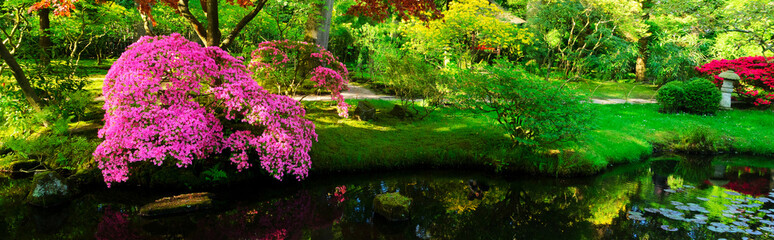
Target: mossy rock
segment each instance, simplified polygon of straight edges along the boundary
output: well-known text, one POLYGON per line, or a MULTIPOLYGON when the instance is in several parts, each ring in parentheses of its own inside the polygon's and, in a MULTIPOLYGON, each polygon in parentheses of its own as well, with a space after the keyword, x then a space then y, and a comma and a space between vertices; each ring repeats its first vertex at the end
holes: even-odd
POLYGON ((71 190, 64 179, 60 175, 53 171, 48 171, 46 172, 41 172, 34 175, 33 182, 33 187, 27 197, 27 202, 32 205, 42 207, 51 207, 59 205, 69 200, 71 194, 71 190))
POLYGON ((361 101, 359 101, 355 110, 355 117, 362 121, 374 120, 376 115, 376 110, 375 106, 371 103, 365 100, 361 101))
POLYGON ((11 162, 10 167, 11 172, 10 177, 12 179, 20 179, 32 177, 35 174, 32 171, 41 167, 41 162, 34 160, 23 160, 19 161, 11 162))
POLYGON ((154 217, 174 214, 187 213, 200 210, 208 209, 212 207, 211 193, 203 192, 198 193, 194 193, 178 195, 159 199, 152 203, 145 205, 140 208, 139 215, 147 217, 154 217))
POLYGON ((396 192, 392 193, 387 193, 376 195, 373 201, 374 209, 375 212, 383 216, 387 219, 391 221, 403 221, 409 219, 409 211, 411 204, 411 198, 402 195, 396 192))

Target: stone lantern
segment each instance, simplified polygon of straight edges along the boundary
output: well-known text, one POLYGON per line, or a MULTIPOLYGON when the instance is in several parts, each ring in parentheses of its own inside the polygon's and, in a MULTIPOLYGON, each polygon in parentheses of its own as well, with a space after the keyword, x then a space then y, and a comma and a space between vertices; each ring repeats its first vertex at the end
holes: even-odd
POLYGON ((721 109, 730 110, 731 108, 731 95, 733 92, 734 83, 740 80, 739 76, 731 70, 727 70, 717 75, 724 80, 721 89, 722 96, 720 104, 721 109))

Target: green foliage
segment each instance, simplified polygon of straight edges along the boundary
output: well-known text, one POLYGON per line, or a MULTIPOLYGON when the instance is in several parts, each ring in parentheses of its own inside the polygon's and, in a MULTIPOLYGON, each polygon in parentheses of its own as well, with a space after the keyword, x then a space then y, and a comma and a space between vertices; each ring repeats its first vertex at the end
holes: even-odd
POLYGON ((707 58, 705 53, 709 46, 709 42, 705 39, 699 38, 698 34, 690 34, 682 36, 674 36, 666 32, 656 34, 649 46, 649 57, 647 63, 647 68, 650 76, 654 77, 654 83, 659 85, 664 84, 675 79, 687 79, 696 75, 695 67, 704 62, 707 58))
POLYGON ((545 148, 554 147, 557 143, 582 139, 584 134, 592 128, 592 120, 594 115, 589 106, 588 100, 561 83, 546 81, 528 73, 520 67, 506 61, 498 61, 496 65, 483 67, 480 72, 464 71, 455 79, 454 86, 457 90, 452 98, 458 107, 479 112, 496 112, 498 123, 509 135, 514 142, 521 145, 534 146, 545 148))
POLYGON ((379 62, 378 64, 384 66, 384 71, 380 73, 378 82, 382 83, 385 85, 401 99, 401 103, 405 108, 414 110, 414 114, 421 119, 425 117, 437 108, 444 100, 448 93, 447 78, 440 73, 439 69, 425 62, 414 55, 396 52, 386 53, 378 58, 379 62))
MULTIPOLYGON (((589 3, 572 0, 561 0, 540 5, 536 10, 535 16, 527 20, 529 30, 534 34, 536 40, 535 45, 540 47, 528 51, 528 58, 539 60, 544 68, 557 67, 565 75, 575 78, 590 71, 590 67, 595 61, 598 69, 608 73, 614 73, 615 69, 606 69, 605 64, 616 58, 617 54, 629 55, 628 50, 632 45, 616 39, 615 33, 617 26, 614 25, 610 14, 605 13, 604 8, 589 3), (596 58, 596 54, 605 54, 600 58, 596 58), (619 50, 624 50, 623 54, 619 50)), ((632 60, 618 62, 623 66, 630 65, 632 60)))
POLYGON ((685 110, 692 113, 701 114, 715 114, 718 110, 721 97, 720 90, 709 80, 701 78, 694 78, 685 85, 685 110))
POLYGON ((607 41, 603 42, 600 48, 599 54, 592 55, 587 58, 591 75, 604 80, 621 80, 631 78, 632 68, 633 70, 638 53, 635 43, 628 42, 623 39, 616 36, 612 36, 607 41))
POLYGON ((677 112, 681 110, 685 103, 686 91, 685 91, 683 82, 678 81, 670 82, 663 86, 658 90, 656 99, 660 107, 659 112, 672 113, 677 112))
POLYGON ((5 145, 11 149, 17 154, 27 159, 38 160, 53 168, 62 168, 74 170, 91 167, 89 164, 93 163, 91 154, 99 143, 93 140, 89 140, 84 137, 53 134, 44 134, 36 137, 20 138, 12 137, 4 141, 5 145))
POLYGON ((225 171, 221 169, 221 163, 216 164, 210 168, 202 172, 202 173, 207 181, 214 182, 221 182, 227 179, 227 175, 225 171))
POLYGON ((447 61, 457 63, 458 67, 465 68, 472 63, 502 55, 506 56, 521 57, 523 46, 531 44, 531 34, 525 29, 519 27, 509 20, 501 18, 504 11, 484 0, 461 0, 451 2, 447 11, 443 12, 444 18, 427 22, 419 21, 406 22, 402 27, 402 31, 408 38, 406 43, 403 47, 427 56, 440 63, 447 61))
POLYGON ((723 136, 716 130, 705 126, 697 126, 685 132, 678 134, 677 138, 670 147, 676 151, 695 154, 717 154, 719 151, 726 152, 730 149, 731 144, 731 140, 729 137, 723 136))

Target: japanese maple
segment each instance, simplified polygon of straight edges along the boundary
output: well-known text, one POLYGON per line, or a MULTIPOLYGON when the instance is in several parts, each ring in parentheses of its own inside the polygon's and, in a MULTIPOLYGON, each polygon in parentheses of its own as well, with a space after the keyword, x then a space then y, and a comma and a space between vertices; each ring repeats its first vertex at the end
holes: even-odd
POLYGON ((105 98, 105 124, 98 136, 105 139, 93 154, 107 184, 126 181, 129 176, 129 163, 147 161, 159 165, 167 161, 174 161, 178 167, 185 167, 197 160, 228 150, 232 153, 230 160, 240 171, 255 164, 248 159, 248 151, 256 151, 260 159, 260 165, 279 180, 286 174, 293 174, 299 179, 306 176, 311 164, 308 152, 317 136, 312 122, 303 118, 306 112, 298 102, 286 96, 270 94, 254 81, 240 59, 233 57, 218 47, 203 47, 187 40, 177 33, 170 36, 144 37, 130 46, 112 66, 105 79, 103 90, 105 98), (225 129, 218 116, 222 116, 227 120, 237 120, 263 130, 243 130, 225 129))

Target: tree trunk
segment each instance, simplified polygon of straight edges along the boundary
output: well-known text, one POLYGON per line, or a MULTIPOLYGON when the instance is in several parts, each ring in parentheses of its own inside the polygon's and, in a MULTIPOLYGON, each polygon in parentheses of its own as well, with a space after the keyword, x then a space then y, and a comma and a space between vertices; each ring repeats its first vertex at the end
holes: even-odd
MULTIPOLYGON (((145 14, 141 11, 139 11, 146 37, 147 36, 155 36, 155 35, 152 22, 151 21, 149 16, 145 14)), ((135 2, 135 7, 139 7, 139 4, 135 2)))
POLYGON ((325 0, 325 3, 320 10, 322 13, 322 20, 321 24, 318 29, 317 44, 323 48, 327 49, 329 44, 330 32, 332 20, 332 16, 333 0, 325 0))
POLYGON ((305 25, 305 34, 304 41, 310 43, 317 43, 319 35, 318 32, 318 28, 320 25, 322 15, 321 12, 323 5, 316 3, 315 2, 311 8, 315 10, 310 11, 308 19, 305 25))
POLYGON ((9 66, 13 73, 26 98, 30 105, 35 111, 40 112, 43 105, 42 100, 40 99, 32 88, 30 83, 23 71, 17 62, 12 54, 7 49, 4 44, 0 44, 0 56, 6 63, 9 66))
POLYGON ((214 0, 206 1, 207 8, 205 10, 207 21, 208 22, 207 29, 207 42, 204 44, 207 46, 219 46, 221 42, 221 32, 219 28, 218 3, 220 1, 214 0))
MULTIPOLYGON (((638 51, 639 53, 636 62, 635 70, 636 82, 643 82, 647 80, 647 70, 646 66, 647 62, 647 52, 651 33, 650 31, 650 27, 648 27, 648 30, 642 35, 638 41, 638 51)), ((643 13, 642 17, 642 21, 645 22, 649 20, 649 12, 652 6, 651 0, 644 0, 642 4, 642 9, 643 13)))
POLYGON ((314 43, 327 50, 329 44, 329 40, 332 17, 333 0, 325 0, 325 4, 314 4, 313 7, 316 11, 311 11, 307 22, 305 26, 305 36, 304 41, 311 43, 314 43))
POLYGON ((647 48, 648 42, 649 37, 643 37, 638 40, 638 45, 639 54, 636 60, 635 73, 637 82, 643 82, 647 80, 647 76, 646 74, 647 70, 646 66, 647 60, 647 48))
POLYGON ((50 28, 50 8, 44 8, 37 11, 39 16, 40 22, 39 26, 40 32, 39 42, 40 52, 40 64, 47 67, 50 63, 50 49, 51 45, 50 28))

